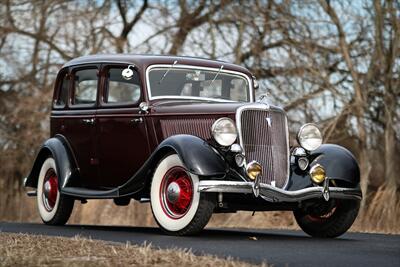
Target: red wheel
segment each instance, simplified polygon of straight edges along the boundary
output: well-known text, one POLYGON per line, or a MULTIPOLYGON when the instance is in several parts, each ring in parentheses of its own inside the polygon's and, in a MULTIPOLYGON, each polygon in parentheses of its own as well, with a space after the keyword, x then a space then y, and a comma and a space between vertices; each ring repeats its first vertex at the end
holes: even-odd
POLYGON ((154 217, 160 227, 169 234, 180 235, 187 235, 196 233, 202 230, 208 222, 213 212, 215 201, 212 194, 200 194, 197 189, 199 181, 198 176, 188 172, 177 154, 172 154, 161 160, 154 173, 152 181, 150 194, 151 206, 154 217))
POLYGON ((56 164, 53 158, 47 158, 43 163, 39 175, 38 179, 37 192, 37 203, 40 216, 43 222, 47 224, 56 225, 62 225, 66 223, 69 218, 73 208, 74 203, 74 199, 68 196, 61 194, 58 189, 58 178, 56 164))
POLYGON ((186 214, 190 207, 192 203, 193 197, 193 185, 192 180, 186 170, 179 166, 175 166, 170 169, 164 176, 160 188, 160 198, 161 206, 167 216, 174 219, 178 219, 182 217, 186 214))
POLYGON ((46 210, 50 212, 53 210, 57 200, 58 194, 58 178, 54 169, 50 168, 45 175, 43 185, 42 192, 42 198, 43 204, 46 210))

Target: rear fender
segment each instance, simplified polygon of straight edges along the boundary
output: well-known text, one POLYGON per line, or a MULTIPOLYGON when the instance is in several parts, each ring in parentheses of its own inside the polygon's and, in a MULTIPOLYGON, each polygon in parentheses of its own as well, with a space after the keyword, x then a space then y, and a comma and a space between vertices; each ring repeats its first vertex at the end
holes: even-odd
POLYGON ((73 181, 77 181, 77 177, 79 176, 79 172, 74 158, 72 152, 68 143, 64 137, 60 135, 56 135, 56 136, 45 141, 45 142, 41 147, 37 155, 32 168, 24 183, 25 187, 30 187, 37 188, 38 178, 43 162, 49 157, 53 157, 55 161, 57 170, 58 180, 59 189, 68 185, 71 185, 73 181))

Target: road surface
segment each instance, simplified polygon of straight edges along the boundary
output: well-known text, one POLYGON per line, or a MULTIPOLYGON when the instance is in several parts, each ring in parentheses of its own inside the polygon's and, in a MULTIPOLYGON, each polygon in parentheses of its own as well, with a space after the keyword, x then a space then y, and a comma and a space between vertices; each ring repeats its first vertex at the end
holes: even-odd
POLYGON ((311 238, 299 231, 274 230, 224 229, 206 229, 199 236, 189 237, 178 237, 163 235, 159 228, 141 227, 72 225, 62 226, 49 226, 41 224, 21 223, 0 223, 0 232, 22 233, 72 237, 76 235, 102 240, 123 243, 129 242, 135 244, 151 243, 156 248, 185 248, 190 249, 197 255, 210 254, 222 257, 231 257, 253 263, 260 263, 264 262, 278 266, 367 266, 396 266, 400 267, 400 235, 367 234, 357 233, 348 233, 336 239, 321 239, 311 238))

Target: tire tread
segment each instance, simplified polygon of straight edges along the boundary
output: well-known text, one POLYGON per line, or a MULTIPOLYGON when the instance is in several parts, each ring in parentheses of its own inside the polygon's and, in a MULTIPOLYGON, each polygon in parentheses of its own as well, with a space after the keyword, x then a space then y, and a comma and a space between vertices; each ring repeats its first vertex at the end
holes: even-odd
POLYGON ((342 201, 340 206, 336 212, 331 217, 321 223, 318 223, 311 221, 307 218, 307 214, 299 210, 294 211, 294 215, 297 222, 300 227, 304 232, 313 237, 326 238, 334 238, 339 236, 343 234, 350 228, 357 217, 360 205, 360 201, 342 201))

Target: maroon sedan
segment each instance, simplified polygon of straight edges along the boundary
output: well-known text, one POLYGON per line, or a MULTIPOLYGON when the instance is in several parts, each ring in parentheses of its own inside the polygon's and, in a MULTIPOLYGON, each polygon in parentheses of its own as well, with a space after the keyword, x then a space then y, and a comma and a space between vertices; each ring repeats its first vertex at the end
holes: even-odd
POLYGON ((95 55, 75 59, 65 64, 59 72, 56 80, 52 105, 50 137, 41 147, 24 185, 33 188, 28 195, 37 197, 39 213, 44 223, 52 225, 63 225, 69 219, 75 200, 85 203, 90 199, 113 199, 116 205, 128 205, 132 199, 143 202, 150 202, 154 217, 161 228, 168 234, 185 235, 197 233, 203 229, 214 212, 292 210, 300 227, 311 236, 336 237, 346 232, 356 218, 362 196, 359 185, 359 167, 352 154, 343 147, 322 143, 322 134, 314 124, 305 124, 299 130, 297 138, 299 146, 289 147, 287 117, 283 109, 271 105, 262 98, 255 102, 256 81, 247 69, 227 62, 185 57, 132 55, 95 55))

